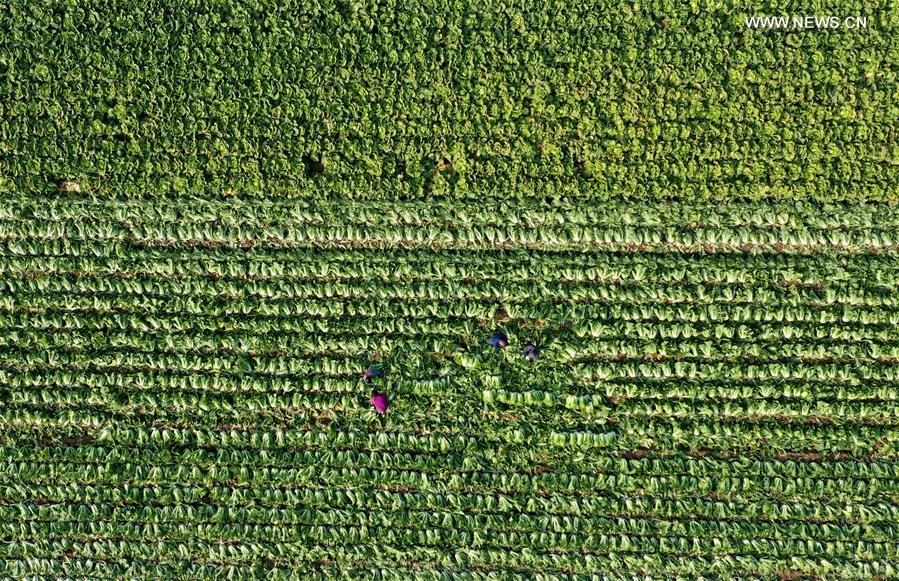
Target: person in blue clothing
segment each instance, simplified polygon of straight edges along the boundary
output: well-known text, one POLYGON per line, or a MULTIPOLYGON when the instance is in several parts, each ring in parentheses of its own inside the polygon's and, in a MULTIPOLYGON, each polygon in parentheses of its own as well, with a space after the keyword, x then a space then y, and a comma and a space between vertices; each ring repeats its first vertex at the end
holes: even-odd
POLYGON ((383 377, 383 373, 378 367, 374 365, 370 365, 364 372, 364 378, 366 382, 370 384, 373 379, 383 377))
POLYGON ((493 347, 499 350, 504 350, 508 343, 508 339, 506 335, 497 329, 490 338, 490 342, 493 347))

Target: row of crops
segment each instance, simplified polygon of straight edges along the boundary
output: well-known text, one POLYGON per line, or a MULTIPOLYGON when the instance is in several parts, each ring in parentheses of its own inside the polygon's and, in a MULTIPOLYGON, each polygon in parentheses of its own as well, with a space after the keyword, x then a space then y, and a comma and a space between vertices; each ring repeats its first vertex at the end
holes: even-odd
POLYGON ((9 197, 0 214, 0 567, 5 575, 181 578, 270 576, 408 579, 588 578, 594 575, 891 577, 898 574, 899 483, 896 385, 899 380, 896 209, 888 204, 861 204, 841 209, 818 203, 717 205, 690 203, 578 205, 537 202, 524 206, 362 201, 342 206, 329 201, 202 198, 162 204, 70 194, 9 197), (386 371, 374 383, 391 397, 388 412, 375 413, 361 371, 374 362, 386 371), (496 351, 485 339, 498 326, 508 334, 510 348, 496 351), (540 359, 532 364, 520 354, 525 343, 541 345, 540 359))

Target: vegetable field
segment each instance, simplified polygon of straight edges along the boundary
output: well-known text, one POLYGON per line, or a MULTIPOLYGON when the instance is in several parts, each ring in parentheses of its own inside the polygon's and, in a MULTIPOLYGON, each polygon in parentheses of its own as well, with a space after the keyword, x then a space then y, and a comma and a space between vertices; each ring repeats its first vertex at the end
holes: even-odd
POLYGON ((838 14, 868 16, 864 31, 769 31, 745 29, 742 11, 716 3, 457 3, 186 2, 176 11, 166 3, 106 2, 33 3, 14 0, 0 14, 0 572, 3 578, 587 579, 638 578, 890 579, 899 577, 899 152, 897 125, 899 11, 843 1, 838 14), (498 329, 508 338, 503 350, 488 341, 498 329))

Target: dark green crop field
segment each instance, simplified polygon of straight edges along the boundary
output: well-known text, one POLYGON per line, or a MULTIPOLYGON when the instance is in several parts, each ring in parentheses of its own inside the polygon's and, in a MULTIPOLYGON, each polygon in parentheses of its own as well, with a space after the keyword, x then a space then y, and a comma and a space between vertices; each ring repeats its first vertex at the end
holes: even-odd
POLYGON ((0 15, 0 176, 6 191, 45 192, 55 178, 79 178, 97 196, 157 196, 165 193, 218 195, 229 190, 243 196, 320 196, 396 198, 510 198, 551 195, 588 198, 777 198, 836 200, 883 200, 895 198, 899 182, 899 90, 899 8, 884 8, 878 2, 798 3, 790 10, 771 2, 735 9, 730 2, 600 2, 317 2, 232 1, 200 2, 75 1, 39 2, 8 0, 0 15), (780 31, 747 29, 746 16, 782 13, 868 15, 866 30, 780 31))
POLYGON ((341 2, 7 2, 0 6, 0 578, 477 580, 686 579, 899 579, 899 5, 870 2, 736 5, 731 2, 341 2), (746 17, 781 14, 866 18, 864 28, 764 29, 747 26, 746 17), (503 350, 488 342, 497 330, 508 339, 503 350), (527 344, 540 348, 535 362, 524 358, 527 344))

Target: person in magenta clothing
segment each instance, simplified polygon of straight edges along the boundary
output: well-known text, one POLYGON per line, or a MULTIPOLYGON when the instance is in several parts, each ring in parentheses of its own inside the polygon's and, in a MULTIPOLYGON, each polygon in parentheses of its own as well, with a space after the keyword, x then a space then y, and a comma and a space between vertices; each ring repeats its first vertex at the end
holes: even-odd
POLYGON ((378 413, 385 413, 389 406, 389 401, 387 395, 382 393, 376 392, 372 392, 372 396, 370 401, 373 406, 378 413))

